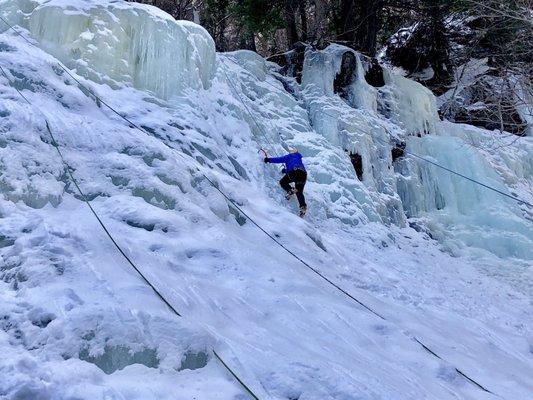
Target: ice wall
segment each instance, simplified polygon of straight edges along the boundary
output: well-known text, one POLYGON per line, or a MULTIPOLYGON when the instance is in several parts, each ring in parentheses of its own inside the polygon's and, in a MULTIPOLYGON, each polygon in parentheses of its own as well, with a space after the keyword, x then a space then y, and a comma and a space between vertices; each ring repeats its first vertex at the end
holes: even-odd
POLYGON ((380 109, 383 115, 401 126, 408 135, 421 135, 427 133, 436 133, 439 119, 435 97, 430 90, 418 83, 384 69, 384 78, 386 85, 380 91, 380 109))
MULTIPOLYGON (((348 79, 345 99, 334 92, 313 91, 313 79, 328 85, 337 78, 337 55, 323 51, 303 88, 273 72, 272 65, 249 51, 216 56, 227 62, 228 76, 218 67, 209 90, 187 90, 183 100, 161 107, 145 91, 122 87, 118 81, 98 76, 93 79, 114 84, 119 90, 94 84, 99 93, 122 113, 133 111, 131 119, 146 130, 136 131, 81 92, 67 77, 58 73, 55 59, 10 33, 0 35, 0 61, 8 77, 0 76, 0 348, 0 393, 16 398, 88 398, 173 399, 179 386, 182 398, 242 398, 244 391, 206 351, 217 348, 246 383, 280 398, 320 399, 352 397, 410 399, 418 395, 441 399, 453 392, 463 398, 476 398, 484 394, 454 372, 453 365, 468 368, 482 384, 500 382, 495 391, 519 399, 531 390, 527 338, 517 341, 517 334, 527 333, 527 297, 479 276, 465 259, 451 260, 426 235, 385 225, 406 223, 399 193, 412 193, 397 186, 390 150, 398 140, 408 140, 408 148, 435 153, 455 151, 447 142, 467 142, 464 128, 441 130, 448 135, 410 139, 403 127, 370 107, 380 90, 368 86, 360 77, 348 79), (306 190, 310 211, 305 221, 294 215, 296 201, 286 202, 277 184, 280 169, 262 164, 257 145, 282 153, 284 144, 297 146, 304 155, 310 178, 306 190), (175 319, 117 253, 75 191, 46 132, 42 114, 24 102, 14 89, 20 89, 49 119, 58 142, 80 185, 120 245, 184 318, 175 319), (273 244, 196 171, 198 167, 264 228, 295 253, 388 318, 385 322, 333 293, 273 244), (412 341, 411 330, 437 346, 453 363, 437 362, 412 341), (360 181, 350 163, 349 152, 359 152, 364 171, 360 181), (350 89, 359 90, 360 98, 350 97, 350 89), (424 140, 442 140, 432 148, 424 140), (233 83, 247 105, 233 92, 233 83), (398 372, 390 383, 390 370, 398 372)), ((447 190, 452 208, 439 220, 431 188, 413 189, 413 203, 430 226, 475 237, 469 224, 459 225, 477 203, 470 201, 464 209, 452 192, 459 186, 429 169, 424 180, 447 190)), ((471 173, 482 177, 485 169, 496 166, 505 183, 515 189, 531 180, 531 154, 504 150, 500 160, 474 161, 471 173)), ((494 239, 502 232, 508 243, 521 224, 503 226, 518 214, 503 215, 494 211, 494 239)), ((418 165, 406 168, 405 179, 416 176, 418 165)), ((459 169, 466 152, 449 163, 459 169)), ((495 264, 499 267, 514 266, 514 260, 495 264)))
POLYGON ((347 89, 349 104, 356 108, 370 111, 377 113, 378 109, 378 105, 377 101, 378 97, 378 90, 365 81, 365 70, 363 63, 359 54, 357 54, 356 61, 356 72, 352 83, 347 89))
MULTIPOLYGON (((187 22, 177 22, 155 8, 136 4, 95 0, 69 2, 57 0, 48 1, 6 0, 0 3, 3 15, 25 28, 51 53, 88 78, 117 88, 125 84, 148 91, 166 99, 183 94, 184 88, 208 89, 214 80, 225 82, 228 95, 221 103, 241 121, 245 121, 259 147, 268 147, 271 153, 281 153, 289 146, 298 147, 306 159, 310 171, 309 200, 317 218, 338 218, 350 225, 372 221, 405 225, 407 218, 426 218, 435 236, 444 239, 454 236, 466 244, 487 249, 503 256, 530 257, 531 231, 524 226, 520 211, 491 197, 449 177, 447 173, 405 158, 393 163, 392 149, 407 142, 407 149, 442 162, 448 167, 484 181, 502 184, 498 179, 505 173, 505 184, 512 184, 513 171, 528 173, 527 161, 506 158, 512 164, 495 172, 492 163, 476 150, 463 148, 466 137, 462 128, 444 129, 438 118, 434 96, 421 85, 384 69, 382 88, 367 83, 364 59, 357 53, 343 46, 333 45, 321 51, 307 48, 304 59, 301 84, 273 77, 276 68, 253 52, 241 51, 220 56, 224 63, 217 66, 213 42, 203 28, 187 22), (361 170, 356 172, 350 161, 351 154, 361 158, 361 170), (501 229, 502 245, 497 248, 490 243, 498 234, 501 229), (492 207, 479 208, 480 200, 489 201, 492 207), (245 108, 234 93, 235 88, 246 102, 245 108), (428 133, 433 135, 427 139, 415 139, 428 133)), ((241 155, 227 157, 205 148, 205 144, 194 144, 201 153, 224 164, 238 165, 237 174, 248 179, 255 167, 243 167, 238 159, 241 155)), ((267 169, 258 172, 276 194, 277 173, 267 169)), ((198 99, 189 93, 187 102, 194 108, 198 99)), ((234 152, 229 144, 224 152, 234 152)))
POLYGON ((331 145, 362 157, 362 183, 369 192, 373 208, 384 220, 402 225, 404 218, 411 218, 414 225, 423 224, 433 237, 441 241, 449 252, 459 254, 464 246, 489 251, 502 257, 533 258, 533 230, 516 202, 462 178, 405 154, 393 162, 391 153, 395 147, 401 148, 405 144, 406 150, 508 193, 510 185, 521 198, 527 195, 527 186, 533 175, 531 141, 523 139, 521 146, 509 146, 497 141, 496 152, 490 150, 489 144, 495 141, 494 133, 440 121, 437 112, 435 97, 430 91, 417 83, 383 69, 384 87, 374 87, 367 82, 361 57, 350 49, 335 45, 321 51, 307 49, 302 76, 302 98, 308 109, 310 122, 316 132, 323 136, 331 145), (346 66, 343 59, 347 51, 356 55, 351 79, 342 78, 347 87, 341 88, 335 87, 335 80, 346 66))
POLYGON ((378 90, 367 83, 364 77, 364 70, 359 54, 343 46, 333 45, 322 51, 307 50, 303 67, 301 87, 303 102, 307 110, 311 126, 320 135, 336 150, 340 160, 332 171, 329 179, 333 181, 344 180, 343 174, 348 174, 355 178, 355 186, 364 188, 365 198, 360 198, 362 209, 370 209, 381 217, 381 222, 405 225, 405 218, 396 188, 396 181, 392 165, 391 150, 391 138, 387 130, 387 123, 380 119, 377 110, 378 90), (354 63, 349 72, 353 75, 346 80, 346 88, 336 88, 344 93, 342 99, 336 91, 334 83, 339 74, 344 74, 342 59, 347 52, 354 55, 354 63), (362 160, 362 181, 356 179, 356 172, 350 162, 350 154, 360 156, 362 160))
MULTIPOLYGON (((525 220, 516 202, 501 195, 429 164, 408 159, 400 163, 399 170, 404 174, 399 179, 399 192, 408 217, 418 217, 427 218, 434 236, 444 242, 447 248, 456 253, 462 245, 484 249, 503 257, 533 258, 533 226, 525 220)), ((422 138, 410 138, 407 143, 407 150, 421 155, 448 168, 459 171, 465 175, 494 187, 504 192, 508 192, 501 178, 477 150, 456 137, 444 136, 426 136, 422 138)))
MULTIPOLYGON (((391 217, 385 201, 357 179, 349 158, 340 142, 342 136, 338 133, 344 129, 341 122, 336 120, 339 110, 334 103, 339 99, 332 93, 329 97, 287 91, 284 85, 272 77, 270 68, 277 69, 274 64, 267 64, 261 57, 247 51, 237 51, 221 56, 221 64, 225 69, 219 70, 220 78, 228 84, 233 83, 229 88, 234 98, 238 96, 233 91, 238 91, 254 118, 244 108, 239 99, 235 99, 237 104, 231 108, 239 118, 247 121, 258 146, 266 149, 271 154, 283 154, 289 146, 297 147, 305 158, 309 174, 309 184, 306 188, 309 206, 317 218, 336 218, 351 226, 371 221, 391 222, 391 217), (309 101, 306 108, 299 98, 309 101), (333 114, 329 117, 325 112, 333 114)), ((277 169, 270 166, 261 171, 261 178, 271 187, 270 192, 274 194, 280 193, 277 182, 281 177, 277 169)), ((337 106, 346 107, 343 102, 338 102, 337 106)), ((291 82, 282 82, 290 86, 291 82)), ((293 88, 299 92, 299 88, 293 88)))
MULTIPOLYGON (((215 70, 215 52, 213 40, 203 28, 187 21, 176 21, 156 8, 134 3, 112 2, 101 0, 68 1, 58 0, 47 1, 5 0, 0 6, 4 14, 11 22, 27 28, 40 45, 67 65, 92 80, 116 86, 121 83, 127 83, 138 89, 152 91, 156 96, 166 99, 178 95, 187 87, 196 89, 209 87, 215 70), (18 9, 32 10, 23 14, 18 9)), ((2 26, 2 32, 7 28, 2 26)))

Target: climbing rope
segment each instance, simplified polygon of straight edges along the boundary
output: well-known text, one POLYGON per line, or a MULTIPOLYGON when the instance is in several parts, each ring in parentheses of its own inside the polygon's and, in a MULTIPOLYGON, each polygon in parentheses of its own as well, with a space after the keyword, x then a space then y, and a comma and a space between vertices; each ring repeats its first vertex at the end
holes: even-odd
MULTIPOLYGON (((520 204, 524 204, 532 208, 533 208, 533 204, 529 202, 504 192, 496 188, 479 181, 473 178, 467 176, 426 158, 410 151, 403 149, 404 153, 442 169, 452 174, 460 177, 476 184, 499 194, 507 197, 519 203, 520 204)), ((387 145, 391 145, 377 137, 373 136, 372 135, 372 139, 375 139, 382 144, 387 145)), ((335 116, 326 112, 322 111, 323 114, 333 117, 338 118, 338 116, 335 116)))
MULTIPOLYGON (((471 378, 460 370, 458 368, 454 367, 455 371, 460 375, 467 379, 470 382, 482 390, 493 395, 501 398, 502 397, 498 395, 489 390, 476 381, 471 378)), ((426 345, 418 339, 419 338, 414 337, 414 340, 429 353, 440 360, 445 361, 445 360, 432 350, 426 345)))
POLYGON ((93 207, 77 181, 72 174, 72 169, 67 162, 53 134, 48 121, 45 115, 25 97, 17 87, 13 85, 10 79, 2 66, 0 64, 0 73, 6 78, 9 83, 28 104, 38 110, 43 116, 45 120, 46 129, 49 135, 52 145, 56 150, 65 168, 70 179, 75 186, 83 201, 88 207, 106 234, 120 253, 125 258, 128 263, 140 276, 143 280, 154 292, 167 307, 175 314, 181 318, 181 315, 164 297, 161 293, 146 277, 117 242, 93 207))
POLYGON ((237 381, 246 391, 254 400, 260 400, 255 394, 242 380, 227 364, 219 355, 214 349, 212 351, 215 356, 219 361, 230 373, 237 381))
MULTIPOLYGON (((327 282, 353 301, 381 319, 385 320, 387 319, 343 289, 302 259, 271 235, 248 215, 209 178, 202 173, 205 179, 218 191, 249 220, 258 228, 293 257, 321 278, 327 282)), ((82 87, 89 91, 94 98, 103 104, 118 116, 126 121, 133 127, 150 136, 150 134, 117 111, 90 90, 70 73, 70 71, 59 62, 59 66, 82 87)), ((93 213, 98 219, 100 224, 106 233, 117 247, 123 256, 127 257, 118 245, 88 201, 74 179, 69 167, 61 154, 61 159, 65 163, 69 176, 74 182, 82 197, 93 213)), ((212 350, 214 355, 231 374, 252 397, 257 400, 258 398, 237 376, 235 372, 226 364, 214 350, 212 350)), ((455 368, 458 373, 466 378, 478 387, 486 392, 494 395, 494 393, 484 387, 468 376, 457 368, 455 368)), ((0 19, 28 43, 32 46, 37 48, 39 47, 32 43, 19 32, 0 15, 0 19)), ((445 360, 418 339, 414 336, 414 340, 422 346, 428 352, 439 359, 445 360)), ((239 98, 252 118, 261 129, 254 116, 239 95, 239 98)), ((164 298, 160 293, 156 292, 161 299, 170 307, 176 315, 180 315, 164 298)), ((54 147, 60 152, 59 147, 53 136, 51 131, 49 130, 54 147)), ((15 90, 31 105, 18 89, 15 90)), ((10 81, 2 68, 3 75, 10 81)), ((133 262, 128 258, 130 265, 134 266, 133 262)), ((156 290, 154 286, 149 284, 152 289, 156 290)), ((148 284, 149 281, 141 275, 148 284)), ((165 143, 166 146, 172 149, 172 147, 165 143)), ((139 272, 138 268, 134 268, 139 272)))
MULTIPOLYGON (((53 134, 45 114, 36 106, 31 103, 16 86, 13 85, 10 79, 2 66, 0 66, 0 72, 6 78, 8 82, 28 104, 42 114, 45 120, 46 129, 50 137, 51 143, 56 150, 64 166, 71 181, 72 181, 85 204, 88 206, 91 212, 115 247, 128 263, 138 274, 142 279, 153 291, 157 296, 169 309, 173 313, 178 317, 183 317, 177 310, 150 281, 142 272, 139 268, 125 252, 111 233, 90 202, 72 173, 72 169, 67 162, 53 134)), ((222 358, 213 348, 212 353, 221 364, 237 381, 246 392, 255 400, 260 400, 252 390, 222 358)), ((136 124, 130 123, 135 127, 139 128, 136 124)), ((106 103, 102 103, 111 108, 106 103)), ((127 118, 123 117, 127 122, 127 118)), ((115 111, 120 116, 122 115, 115 111)))
MULTIPOLYGON (((226 80, 230 87, 238 98, 245 108, 249 116, 251 117, 255 124, 262 133, 269 146, 268 147, 269 151, 273 152, 275 145, 270 139, 267 133, 262 125, 258 121, 246 103, 230 78, 227 72, 227 67, 226 69, 225 61, 221 59, 221 63, 223 72, 226 78, 226 80)), ((271 129, 275 132, 275 128, 271 125, 271 129)))
POLYGON ((424 161, 435 166, 474 183, 499 194, 507 197, 519 203, 520 204, 524 204, 532 208, 533 208, 533 204, 514 196, 504 192, 500 190, 489 185, 483 183, 472 178, 450 169, 444 166, 425 158, 414 153, 406 150, 404 150, 405 153, 411 156, 424 161))

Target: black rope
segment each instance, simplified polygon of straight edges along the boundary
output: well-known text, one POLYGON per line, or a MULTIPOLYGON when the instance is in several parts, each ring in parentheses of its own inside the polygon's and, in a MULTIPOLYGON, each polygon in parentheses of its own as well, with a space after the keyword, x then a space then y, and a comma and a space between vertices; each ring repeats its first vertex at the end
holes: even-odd
MULTIPOLYGON (((91 211, 115 246, 128 262, 138 273, 143 279, 153 290, 156 294, 169 308, 175 315, 181 317, 181 315, 150 282, 142 273, 132 261, 125 253, 110 233, 84 194, 74 178, 68 165, 65 161, 49 127, 48 122, 45 118, 47 129, 51 136, 54 146, 58 152, 62 161, 66 164, 67 171, 81 195, 83 200, 89 207, 91 211)), ((120 113, 80 81, 58 60, 58 64, 62 70, 72 78, 78 85, 86 90, 98 101, 104 105, 115 114, 127 122, 131 128, 132 126, 145 134, 151 136, 148 132, 120 113)), ((255 400, 260 400, 252 391, 222 359, 213 349, 213 353, 216 357, 228 371, 255 400)), ((2 21, 19 36, 26 42, 32 46, 39 49, 40 48, 30 41, 23 35, 12 25, 4 18, 0 14, 0 20, 2 21)), ((16 88, 15 88, 25 101, 32 106, 28 99, 16 88)), ((2 67, 2 73, 10 83, 10 80, 2 67)))
POLYGON ((449 172, 488 189, 507 197, 518 202, 518 203, 522 203, 529 206, 533 208, 533 204, 519 198, 506 193, 486 184, 464 175, 456 171, 450 169, 423 157, 411 152, 404 150, 405 153, 431 164, 449 172))
POLYGON ((259 399, 249 387, 241 380, 225 362, 218 354, 214 349, 212 351, 215 356, 220 362, 231 374, 241 385, 254 400, 259 400, 259 399))
MULTIPOLYGON (((476 381, 471 378, 456 367, 454 367, 455 371, 462 376, 479 388, 486 392, 496 396, 501 397, 486 388, 476 381)), ((434 356, 435 357, 443 361, 446 361, 426 345, 418 339, 419 338, 414 337, 414 340, 420 345, 428 352, 434 356)))
MULTIPOLYGON (((485 188, 493 191, 499 194, 507 197, 519 203, 521 203, 533 208, 533 204, 517 197, 511 195, 489 185, 483 183, 477 180, 460 173, 444 166, 417 154, 407 150, 403 150, 405 154, 407 154, 426 162, 453 174, 485 188)), ((372 138, 385 145, 391 145, 377 137, 372 136, 372 138)), ((331 117, 337 118, 340 116, 335 115, 322 111, 322 113, 331 117)))
POLYGON ((375 315, 384 320, 385 318, 356 298, 348 292, 332 281, 297 255, 263 228, 252 218, 237 204, 229 197, 209 178, 203 173, 204 178, 236 208, 253 224, 271 239, 288 253, 309 269, 354 301, 375 315))
POLYGON ((87 205, 94 216, 108 237, 112 242, 116 248, 122 255, 128 263, 139 275, 143 280, 169 309, 175 314, 181 318, 181 315, 174 306, 169 303, 161 293, 146 277, 117 242, 92 206, 73 175, 70 167, 66 162, 57 142, 54 137, 49 125, 48 121, 45 121, 47 130, 49 133, 52 140, 52 144, 56 149, 67 170, 69 176, 83 200, 87 205))

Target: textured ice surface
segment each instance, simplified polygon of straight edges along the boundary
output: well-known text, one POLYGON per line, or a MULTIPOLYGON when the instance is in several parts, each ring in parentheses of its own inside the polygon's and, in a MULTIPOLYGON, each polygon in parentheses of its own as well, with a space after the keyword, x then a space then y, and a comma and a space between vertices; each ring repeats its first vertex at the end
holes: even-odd
MULTIPOLYGON (((533 390, 531 342, 531 233, 524 219, 531 211, 405 157, 392 162, 391 148, 402 146, 532 202, 531 138, 494 140, 493 132, 439 121, 432 111, 432 99, 421 86, 393 78, 377 89, 362 81, 361 60, 357 54, 355 75, 341 98, 334 85, 346 47, 307 52, 302 85, 276 72, 276 66, 247 51, 206 57, 210 85, 194 75, 185 78, 185 91, 175 79, 167 88, 179 96, 166 103, 164 94, 122 78, 87 54, 72 61, 82 81, 146 131, 137 131, 98 104, 57 67, 57 42, 41 43, 54 56, 31 47, 8 31, 0 35, 0 62, 10 79, 0 78, 0 397, 58 399, 244 399, 246 394, 209 352, 215 348, 262 399, 492 399, 453 369, 459 368, 496 393, 511 400, 527 398, 533 390), (304 221, 295 215, 296 204, 285 200, 277 185, 278 169, 261 163, 260 146, 273 155, 280 153, 295 145, 304 155, 310 178, 306 190, 310 212, 304 221), (44 128, 46 115, 75 177, 123 249, 184 317, 176 319, 132 270, 109 241, 72 186, 44 128), (200 174, 205 173, 237 204, 288 248, 387 318, 384 322, 342 295, 278 247, 214 189, 200 174), (362 181, 357 178, 348 154, 361 155, 362 181), (432 347, 444 360, 431 356, 413 340, 413 334, 432 347), (44 115, 19 98, 16 86, 44 115)), ((103 27, 118 38, 117 27, 130 21, 166 26, 168 17, 149 7, 120 2, 53 2, 38 7, 64 13, 58 27, 72 26, 79 34, 77 21, 102 15, 103 27)), ((2 1, 0 12, 31 30, 33 2, 2 1)), ((178 75, 193 64, 167 64, 178 75)))
MULTIPOLYGON (((441 239, 450 238, 471 247, 483 248, 503 257, 516 257, 528 260, 533 259, 533 224, 525 219, 516 201, 489 190, 427 163, 421 163, 415 160, 404 161, 398 169, 406 176, 400 179, 399 192, 408 217, 419 217, 429 215, 432 220, 442 222, 442 226, 453 232, 435 232, 441 239)), ((422 138, 410 138, 407 143, 407 150, 419 154, 423 154, 429 159, 453 170, 460 170, 463 174, 493 187, 503 192, 508 193, 502 179, 475 147, 465 142, 463 137, 437 136, 426 136, 422 138)), ((530 145, 524 160, 530 160, 533 155, 530 145)), ((519 162, 528 169, 529 161, 519 162)), ((519 171, 515 171, 515 176, 519 177, 519 171)), ((532 178, 528 171, 528 179, 532 178)))
MULTIPOLYGON (((42 1, 17 0, 3 2, 8 4, 2 8, 11 11, 3 15, 12 23, 16 23, 29 30, 30 34, 51 54, 93 81, 107 83, 115 87, 118 83, 127 83, 138 89, 150 91, 165 99, 178 95, 186 88, 207 88, 211 83, 215 66, 214 41, 201 26, 185 21, 175 21, 168 15, 139 4, 99 0, 83 1, 66 1, 62 0, 42 1), (18 7, 33 10, 22 15, 18 7)), ((5 32, 5 25, 0 29, 5 32)))
POLYGON ((420 84, 399 75, 392 74, 385 69, 384 75, 386 86, 381 90, 384 104, 382 107, 387 109, 388 117, 399 124, 407 134, 413 134, 436 133, 439 120, 435 98, 431 91, 420 84))

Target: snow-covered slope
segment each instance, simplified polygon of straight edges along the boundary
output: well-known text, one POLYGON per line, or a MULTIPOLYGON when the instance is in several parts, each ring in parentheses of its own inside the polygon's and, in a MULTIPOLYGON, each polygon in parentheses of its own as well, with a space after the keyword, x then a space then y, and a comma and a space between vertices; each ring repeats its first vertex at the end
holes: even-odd
POLYGON ((248 395, 211 353, 214 348, 261 399, 489 399, 494 397, 460 375, 455 367, 504 399, 526 399, 533 390, 533 355, 531 337, 532 251, 533 237, 526 207, 405 156, 393 161, 391 151, 405 142, 407 149, 531 202, 533 163, 531 137, 491 150, 491 132, 438 121, 432 95, 416 83, 388 74, 383 87, 375 88, 364 81, 364 66, 360 58, 345 100, 336 94, 333 83, 347 49, 339 46, 306 53, 302 84, 278 74, 277 67, 249 51, 215 55, 209 35, 198 26, 172 20, 152 7, 99 0, 45 1, 0 1, 0 13, 43 50, 32 46, 4 26, 0 38, 0 64, 9 79, 0 75, 0 349, 0 397, 19 399, 243 399, 248 395), (305 157, 310 179, 306 189, 310 212, 304 221, 294 215, 296 205, 285 201, 277 186, 278 170, 262 163, 258 148, 281 154, 287 146, 297 146, 305 157), (46 120, 83 191, 126 253, 183 317, 176 318, 135 273, 109 240, 73 186, 46 129, 46 120), (385 318, 373 315, 313 273, 253 225, 205 179, 204 174, 281 243, 385 318), (79 80, 142 129, 135 129, 99 102, 57 66, 59 61, 74 69, 79 80), (357 178, 348 153, 362 156, 362 182, 357 178), (422 349, 415 336, 442 356, 441 360, 422 349), (16 88, 32 103, 25 103, 16 88))

